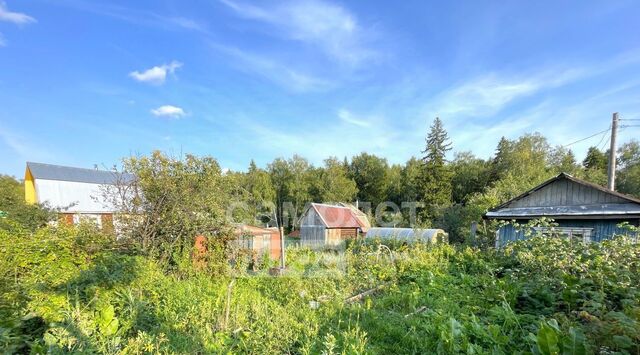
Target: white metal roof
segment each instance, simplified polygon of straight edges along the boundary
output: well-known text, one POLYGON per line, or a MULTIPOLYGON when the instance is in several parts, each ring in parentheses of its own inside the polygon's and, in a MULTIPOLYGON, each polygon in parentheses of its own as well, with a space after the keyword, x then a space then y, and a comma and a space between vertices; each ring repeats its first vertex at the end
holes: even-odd
POLYGON ((63 181, 88 183, 97 184, 114 184, 120 180, 124 182, 128 182, 134 179, 134 175, 127 173, 119 173, 110 171, 63 166, 31 162, 27 162, 27 167, 35 179, 63 181))

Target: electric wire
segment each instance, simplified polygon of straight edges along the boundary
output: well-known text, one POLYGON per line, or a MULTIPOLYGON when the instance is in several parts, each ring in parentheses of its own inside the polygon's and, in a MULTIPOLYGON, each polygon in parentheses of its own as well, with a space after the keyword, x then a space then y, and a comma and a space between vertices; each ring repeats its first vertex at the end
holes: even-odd
POLYGON ((593 134, 589 136, 575 141, 564 145, 561 147, 567 147, 581 142, 594 137, 600 134, 603 134, 611 130, 611 127, 608 128, 604 130, 593 134))

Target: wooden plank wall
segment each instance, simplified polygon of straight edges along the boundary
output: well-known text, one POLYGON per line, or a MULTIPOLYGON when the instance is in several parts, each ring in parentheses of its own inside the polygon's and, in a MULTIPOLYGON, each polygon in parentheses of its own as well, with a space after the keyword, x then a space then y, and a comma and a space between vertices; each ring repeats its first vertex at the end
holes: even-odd
POLYGON ((324 226, 316 226, 302 225, 300 228, 300 242, 301 246, 305 247, 316 248, 320 248, 325 245, 326 235, 326 230, 324 226))
MULTIPOLYGON (((627 235, 630 233, 623 229, 619 229, 617 225, 625 221, 625 220, 557 220, 559 227, 593 228, 592 241, 597 242, 612 238, 615 235, 627 235)), ((501 246, 508 242, 525 239, 525 230, 517 230, 510 224, 500 228, 498 238, 498 245, 501 246)), ((626 220, 628 222, 636 226, 640 223, 638 220, 626 220)), ((633 237, 638 238, 638 236, 631 236, 633 237)))
POLYGON ((628 202, 617 196, 609 194, 591 187, 582 185, 569 180, 558 180, 527 196, 519 200, 512 202, 508 207, 533 207, 556 206, 572 206, 593 204, 614 203, 624 203, 628 202))

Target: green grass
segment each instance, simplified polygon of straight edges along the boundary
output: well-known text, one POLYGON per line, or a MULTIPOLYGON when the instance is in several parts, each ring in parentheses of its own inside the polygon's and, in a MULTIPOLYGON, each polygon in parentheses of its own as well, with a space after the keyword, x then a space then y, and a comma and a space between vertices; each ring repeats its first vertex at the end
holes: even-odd
POLYGON ((116 248, 96 231, 80 228, 46 228, 32 234, 19 230, 0 232, 0 346, 5 352, 62 353, 291 353, 295 354, 430 353, 462 353, 485 354, 537 353, 546 354, 626 353, 637 354, 640 350, 640 247, 621 239, 598 244, 572 245, 562 240, 536 238, 513 245, 500 252, 450 246, 413 245, 386 250, 374 245, 355 244, 341 254, 292 248, 288 250, 288 273, 282 277, 269 277, 266 264, 257 272, 240 272, 224 275, 190 269, 189 261, 170 268, 151 259, 116 248), (357 302, 346 304, 345 298, 379 285, 386 285, 380 291, 357 302))

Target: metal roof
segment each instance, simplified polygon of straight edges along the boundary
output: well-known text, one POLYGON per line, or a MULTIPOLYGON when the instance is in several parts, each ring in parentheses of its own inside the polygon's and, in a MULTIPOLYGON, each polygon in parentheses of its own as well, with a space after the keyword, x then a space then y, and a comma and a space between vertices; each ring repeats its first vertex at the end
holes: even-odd
POLYGON ((71 167, 33 162, 27 162, 27 167, 34 179, 51 180, 77 182, 99 184, 115 184, 119 181, 126 182, 130 182, 136 178, 133 174, 125 173, 119 173, 110 171, 71 167))
POLYGON ((402 228, 395 228, 373 227, 366 234, 366 238, 377 238, 401 240, 411 240, 432 241, 440 235, 447 237, 447 233, 441 229, 424 229, 402 228))
POLYGON ((315 209, 325 224, 327 228, 360 228, 365 227, 360 220, 360 219, 355 216, 351 208, 342 206, 331 205, 315 203, 311 203, 311 207, 315 209))
POLYGON ((494 211, 490 211, 486 213, 486 217, 491 218, 547 217, 558 216, 611 216, 640 215, 640 205, 633 203, 622 203, 618 204, 601 204, 591 205, 569 206, 555 206, 533 207, 504 208, 494 211))

